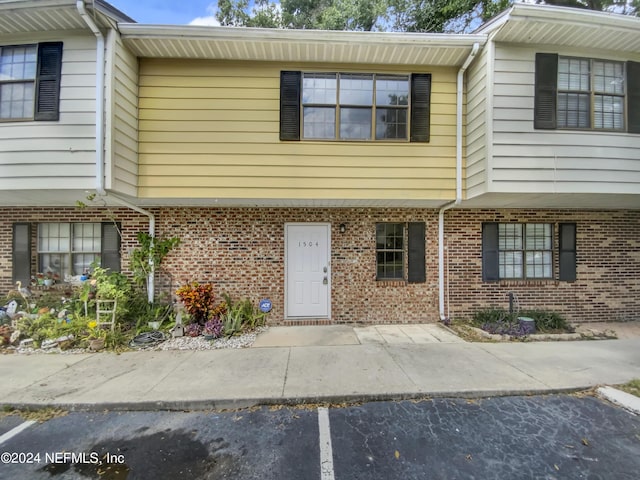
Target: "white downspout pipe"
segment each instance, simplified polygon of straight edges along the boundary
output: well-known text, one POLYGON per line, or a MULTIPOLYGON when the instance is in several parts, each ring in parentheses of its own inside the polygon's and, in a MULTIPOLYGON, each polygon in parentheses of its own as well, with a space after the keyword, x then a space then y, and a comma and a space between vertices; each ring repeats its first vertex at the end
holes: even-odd
POLYGON ((439 313, 441 322, 446 319, 445 308, 445 287, 444 272, 445 268, 444 249, 444 213, 460 204, 462 200, 462 144, 463 140, 462 135, 463 126, 462 122, 464 73, 475 57, 480 47, 479 43, 474 43, 471 52, 459 70, 457 74, 456 111, 456 196, 455 201, 446 204, 440 208, 438 219, 438 267, 439 313))
POLYGON ((77 0, 76 5, 78 12, 88 26, 97 38, 96 51, 96 115, 95 119, 96 127, 96 190, 99 196, 106 196, 104 177, 104 134, 103 130, 104 120, 104 75, 105 53, 105 41, 104 36, 86 10, 84 0, 77 0))
MULTIPOLYGON (((130 202, 115 195, 111 194, 109 196, 119 203, 137 212, 147 216, 149 219, 148 231, 151 238, 151 243, 150 248, 153 249, 155 236, 155 215, 151 212, 135 205, 130 202)), ((147 285, 148 303, 154 303, 155 277, 155 264, 151 255, 149 258, 149 273, 147 279, 147 285)))
MULTIPOLYGON (((96 37, 96 115, 95 119, 96 127, 96 191, 99 196, 105 197, 109 194, 105 191, 104 171, 104 112, 105 96, 104 92, 105 88, 104 80, 105 50, 105 37, 86 10, 84 0, 77 0, 76 7, 79 14, 96 37)), ((133 210, 145 215, 149 218, 149 233, 153 248, 153 240, 155 237, 155 217, 152 213, 141 208, 121 198, 111 195, 117 202, 122 204, 133 210)), ((155 284, 154 280, 155 266, 151 257, 149 260, 150 272, 147 280, 148 292, 148 302, 153 304, 155 284)))

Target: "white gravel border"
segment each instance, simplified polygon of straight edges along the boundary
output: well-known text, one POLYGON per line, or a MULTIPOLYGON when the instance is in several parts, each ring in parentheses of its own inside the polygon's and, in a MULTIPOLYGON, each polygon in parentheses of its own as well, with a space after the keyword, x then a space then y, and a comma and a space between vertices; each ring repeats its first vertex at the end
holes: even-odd
MULTIPOLYGON (((203 336, 195 337, 191 337, 185 336, 172 338, 169 334, 166 340, 156 345, 147 347, 130 347, 131 351, 157 351, 180 350, 195 350, 199 351, 232 348, 238 349, 251 347, 259 334, 268 330, 268 326, 256 327, 254 331, 240 335, 229 337, 224 337, 213 340, 206 340, 203 336)), ((58 354, 67 355, 92 353, 101 353, 99 352, 94 352, 88 349, 76 349, 61 350, 60 348, 38 349, 28 347, 12 349, 14 353, 30 355, 31 354, 58 354)), ((102 350, 108 354, 108 351, 102 350)))

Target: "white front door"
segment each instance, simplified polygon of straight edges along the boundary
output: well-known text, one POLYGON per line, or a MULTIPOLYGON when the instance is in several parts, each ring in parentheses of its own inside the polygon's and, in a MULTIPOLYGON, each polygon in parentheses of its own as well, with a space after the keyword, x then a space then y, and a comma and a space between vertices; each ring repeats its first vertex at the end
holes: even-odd
POLYGON ((285 224, 286 260, 286 317, 329 317, 330 311, 330 283, 331 279, 329 262, 330 256, 330 224, 307 223, 309 224, 285 224))

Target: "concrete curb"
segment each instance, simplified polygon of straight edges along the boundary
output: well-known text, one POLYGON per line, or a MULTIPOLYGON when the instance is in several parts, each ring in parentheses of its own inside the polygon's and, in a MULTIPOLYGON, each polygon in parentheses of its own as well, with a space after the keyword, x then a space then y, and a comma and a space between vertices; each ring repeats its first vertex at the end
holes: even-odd
POLYGON ((640 398, 620 390, 608 386, 597 388, 597 393, 600 397, 625 409, 637 415, 640 415, 640 398))
POLYGON ((95 403, 7 403, 1 406, 22 410, 38 410, 48 408, 58 408, 64 410, 86 412, 113 411, 219 411, 240 410, 263 406, 297 406, 323 404, 339 405, 344 404, 348 405, 372 402, 412 400, 428 400, 434 398, 450 398, 479 399, 495 397, 551 395, 569 394, 593 389, 591 385, 566 388, 467 391, 415 392, 384 394, 363 394, 323 395, 286 398, 264 398, 170 401, 115 402, 95 403))

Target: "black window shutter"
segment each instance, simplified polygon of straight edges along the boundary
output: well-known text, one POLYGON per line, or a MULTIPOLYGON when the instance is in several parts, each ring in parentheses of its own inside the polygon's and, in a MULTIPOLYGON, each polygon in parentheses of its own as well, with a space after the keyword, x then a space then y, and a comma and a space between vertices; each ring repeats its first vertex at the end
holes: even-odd
POLYGON ((490 282, 499 281, 499 248, 498 223, 483 223, 482 228, 482 280, 485 282, 490 282))
POLYGON ((429 142, 430 138, 430 102, 431 80, 431 74, 411 74, 411 109, 410 142, 429 142))
POLYGON ((300 113, 301 91, 301 83, 302 75, 300 71, 281 71, 280 80, 280 140, 300 140, 300 113))
POLYGON ((102 223, 102 230, 101 255, 101 268, 108 269, 112 272, 121 272, 120 245, 119 225, 117 226, 113 223, 102 223))
POLYGON ((14 223, 13 228, 12 263, 13 267, 12 277, 14 282, 21 281, 24 287, 29 285, 31 278, 31 225, 28 223, 14 223))
POLYGON ((628 122, 628 131, 632 133, 640 133, 640 62, 633 62, 629 61, 627 64, 627 100, 628 122))
POLYGON ((557 80, 558 60, 558 54, 551 54, 537 53, 535 63, 535 92, 534 115, 534 128, 539 129, 556 129, 557 80))
POLYGON ((38 49, 38 60, 36 84, 36 99, 34 120, 54 121, 59 119, 59 108, 60 86, 62 55, 62 42, 55 42, 51 43, 40 43, 38 49))
POLYGON ((559 280, 562 281, 572 282, 576 280, 576 223, 563 223, 559 225, 559 280))
POLYGON ((413 283, 424 283, 426 280, 425 253, 425 222, 412 222, 408 224, 408 282, 413 283))

